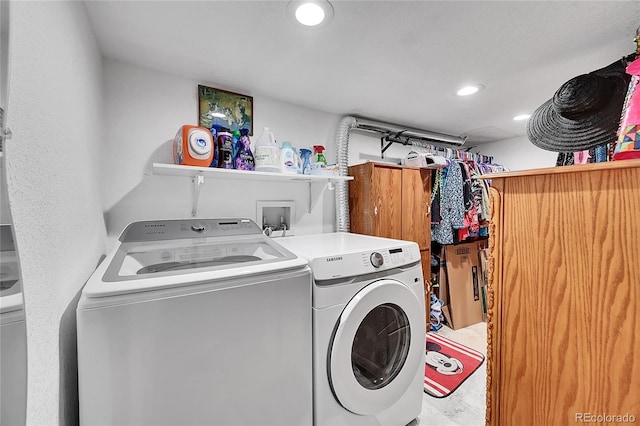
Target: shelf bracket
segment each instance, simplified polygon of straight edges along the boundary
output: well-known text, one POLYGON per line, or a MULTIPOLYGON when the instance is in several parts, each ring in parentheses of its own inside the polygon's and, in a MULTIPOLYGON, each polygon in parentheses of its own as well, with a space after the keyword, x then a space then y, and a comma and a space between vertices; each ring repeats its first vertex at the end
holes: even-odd
POLYGON ((200 195, 201 187, 204 183, 204 176, 202 172, 198 172, 192 176, 193 190, 193 201, 191 214, 193 218, 197 216, 197 211, 199 200, 200 195))
POLYGON ((392 142, 387 140, 387 136, 385 136, 380 139, 381 157, 382 158, 384 158, 384 154, 387 149, 394 143, 392 142), (388 142, 387 143, 385 147, 384 142, 388 142))
MULTIPOLYGON (((308 200, 308 213, 311 214, 312 212, 313 195, 312 186, 313 181, 308 181, 308 191, 309 195, 308 200)), ((326 184, 326 186, 329 191, 333 191, 335 188, 335 184, 332 180, 328 180, 326 184)))

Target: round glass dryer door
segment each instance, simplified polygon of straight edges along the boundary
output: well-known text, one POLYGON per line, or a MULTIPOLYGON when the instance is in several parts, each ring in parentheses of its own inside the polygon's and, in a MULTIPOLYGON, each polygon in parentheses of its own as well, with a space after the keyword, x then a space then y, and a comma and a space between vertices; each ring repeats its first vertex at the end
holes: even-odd
POLYGON ((367 314, 358 328, 352 345, 351 358, 353 373, 357 381, 364 387, 371 390, 382 388, 392 381, 403 367, 409 351, 410 333, 410 325, 405 312, 398 305, 387 303, 376 307, 367 314))
POLYGON ((370 284, 364 288, 347 304, 340 317, 330 350, 329 375, 332 388, 339 402, 349 411, 362 415, 370 415, 380 412, 394 404, 404 394, 419 372, 423 370, 425 349, 425 318, 422 306, 416 295, 409 287, 395 280, 385 279, 370 284))

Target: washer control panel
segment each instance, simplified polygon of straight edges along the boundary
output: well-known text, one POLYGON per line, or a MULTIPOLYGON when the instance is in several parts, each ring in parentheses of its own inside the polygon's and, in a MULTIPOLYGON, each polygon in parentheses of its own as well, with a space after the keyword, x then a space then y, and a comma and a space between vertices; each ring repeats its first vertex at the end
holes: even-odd
POLYGON ((249 219, 190 219, 188 220, 170 220, 146 221, 131 223, 122 233, 119 239, 122 242, 135 242, 154 241, 191 238, 218 237, 226 236, 260 234, 263 233, 256 223, 249 219))

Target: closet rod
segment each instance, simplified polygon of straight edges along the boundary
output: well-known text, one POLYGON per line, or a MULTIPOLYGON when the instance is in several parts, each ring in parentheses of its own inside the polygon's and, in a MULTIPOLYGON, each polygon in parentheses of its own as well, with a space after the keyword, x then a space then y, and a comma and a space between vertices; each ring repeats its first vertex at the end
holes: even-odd
POLYGON ((384 158, 384 154, 390 146, 394 143, 398 143, 404 145, 404 146, 418 144, 419 146, 436 145, 451 145, 449 143, 434 139, 430 139, 422 137, 420 138, 409 136, 405 136, 401 133, 393 135, 386 135, 381 138, 381 157, 384 158), (385 146, 385 141, 387 143, 385 146))
POLYGON ((466 136, 458 136, 445 134, 392 123, 384 122, 357 116, 352 118, 356 121, 353 126, 353 130, 356 131, 377 133, 382 137, 410 138, 410 139, 430 141, 451 145, 462 146, 466 140, 466 136))
POLYGON ((470 159, 482 163, 493 163, 493 157, 484 155, 479 153, 473 153, 468 151, 472 148, 471 147, 466 150, 454 149, 447 147, 441 147, 448 144, 435 140, 428 140, 425 138, 420 138, 402 137, 402 135, 397 135, 393 136, 386 136, 381 138, 381 157, 384 158, 385 151, 394 143, 399 143, 405 146, 410 145, 438 151, 439 149, 448 150, 458 158, 465 160, 470 159))

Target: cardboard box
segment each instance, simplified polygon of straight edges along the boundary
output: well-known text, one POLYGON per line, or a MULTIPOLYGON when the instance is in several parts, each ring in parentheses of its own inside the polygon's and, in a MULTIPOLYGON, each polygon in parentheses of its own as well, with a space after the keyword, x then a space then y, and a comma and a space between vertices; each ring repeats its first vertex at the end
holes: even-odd
POLYGON ((450 319, 449 323, 451 328, 457 329, 469 326, 483 321, 482 294, 482 273, 479 258, 478 242, 447 246, 445 248, 448 295, 448 308, 450 319))

